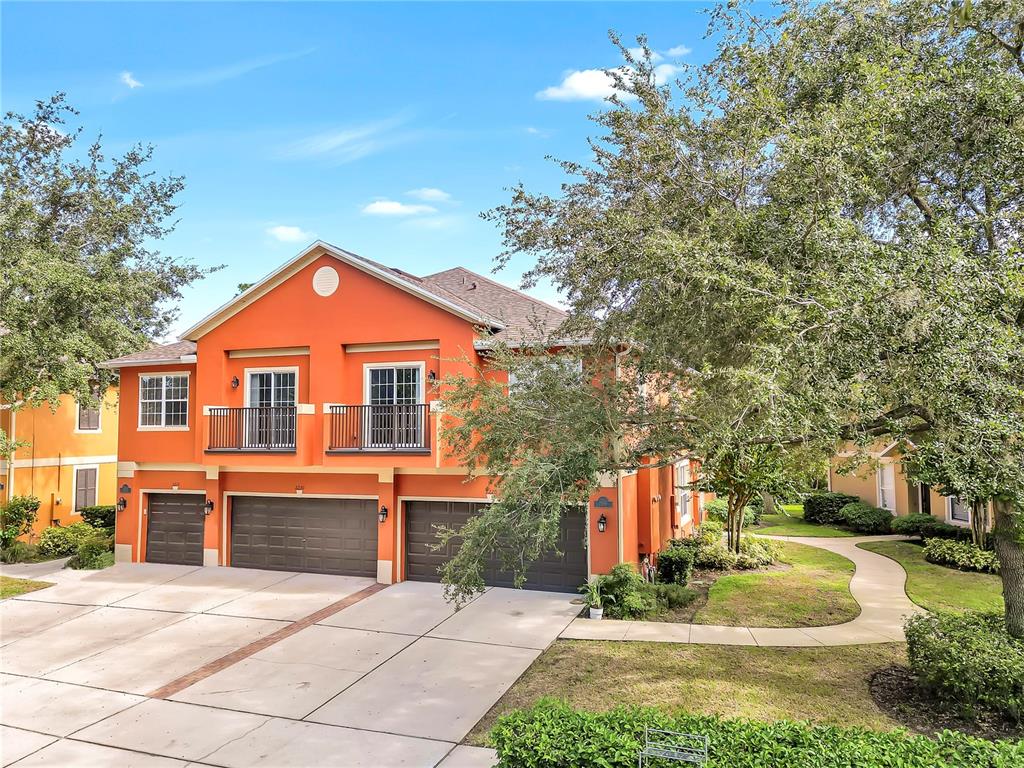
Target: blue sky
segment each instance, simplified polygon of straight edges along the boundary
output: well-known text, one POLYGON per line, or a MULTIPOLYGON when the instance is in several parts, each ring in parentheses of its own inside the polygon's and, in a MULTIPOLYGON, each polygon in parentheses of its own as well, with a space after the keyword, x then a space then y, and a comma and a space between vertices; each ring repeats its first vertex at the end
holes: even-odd
MULTIPOLYGON (((596 132, 586 115, 599 108, 606 86, 598 69, 622 63, 606 34, 613 28, 629 39, 646 32, 668 75, 675 62, 701 63, 712 56, 712 43, 703 39, 707 21, 700 4, 382 3, 242 4, 4 3, 2 14, 2 93, 4 110, 24 111, 59 89, 67 92, 89 139, 101 132, 106 149, 120 153, 137 141, 155 144, 154 171, 185 176, 177 230, 159 246, 167 253, 226 268, 187 290, 176 330, 182 330, 233 295, 236 283, 257 280, 317 238, 421 275, 460 264, 488 275, 501 246, 499 232, 477 214, 508 199, 507 188, 521 180, 533 190, 555 191, 563 175, 545 155, 585 161, 587 136, 596 132)), ((521 259, 496 277, 515 285, 528 261, 521 259)), ((553 299, 550 289, 541 287, 536 294, 553 299)))

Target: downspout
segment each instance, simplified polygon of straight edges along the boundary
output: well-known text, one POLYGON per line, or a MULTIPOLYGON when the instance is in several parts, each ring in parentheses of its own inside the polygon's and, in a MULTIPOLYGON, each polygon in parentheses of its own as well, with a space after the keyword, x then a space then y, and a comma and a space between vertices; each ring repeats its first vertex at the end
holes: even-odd
MULTIPOLYGON (((14 478, 16 450, 11 453, 9 458, 7 470, 8 474, 7 481, 7 499, 10 500, 14 493, 14 478)), ((16 423, 16 412, 12 406, 10 421, 10 438, 12 442, 16 442, 17 438, 16 423)))
MULTIPOLYGON (((625 475, 625 470, 617 468, 616 491, 617 515, 617 563, 624 563, 624 519, 623 496, 623 479, 625 475)), ((613 352, 616 381, 619 376, 620 367, 619 358, 630 350, 628 346, 623 349, 613 352)), ((621 439, 616 435, 614 449, 615 460, 617 464, 621 461, 621 439)))

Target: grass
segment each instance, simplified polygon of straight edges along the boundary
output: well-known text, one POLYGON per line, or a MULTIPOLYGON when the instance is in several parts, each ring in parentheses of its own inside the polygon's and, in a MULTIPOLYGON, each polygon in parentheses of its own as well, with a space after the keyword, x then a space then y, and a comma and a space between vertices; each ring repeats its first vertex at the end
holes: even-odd
POLYGON ((31 592, 52 586, 52 583, 16 578, 5 576, 0 576, 0 599, 4 599, 31 592))
POLYGON ((781 505, 781 513, 762 516, 760 526, 754 530, 768 535, 818 537, 848 537, 857 535, 847 531, 832 527, 806 522, 803 517, 803 505, 799 504, 781 505))
POLYGON ((469 742, 482 745, 499 714, 533 705, 542 696, 562 698, 574 706, 595 711, 608 710, 620 704, 655 706, 668 710, 765 720, 804 719, 817 723, 891 730, 899 725, 875 706, 867 684, 873 672, 894 664, 906 664, 904 644, 791 649, 628 642, 559 640, 546 650, 468 735, 469 742))
POLYGON ((861 548, 883 555, 898 562, 907 573, 906 593, 913 602, 930 611, 999 610, 1003 609, 1002 582, 998 575, 961 571, 930 563, 924 559, 922 547, 913 543, 902 541, 881 541, 859 544, 861 548))
POLYGON ((731 573, 718 578, 710 588, 706 604, 698 609, 693 619, 693 623, 738 626, 785 627, 806 627, 836 624, 852 620, 860 613, 860 607, 849 591, 849 583, 855 569, 853 562, 834 553, 818 548, 790 542, 780 542, 783 551, 782 562, 790 568, 743 573, 731 573))

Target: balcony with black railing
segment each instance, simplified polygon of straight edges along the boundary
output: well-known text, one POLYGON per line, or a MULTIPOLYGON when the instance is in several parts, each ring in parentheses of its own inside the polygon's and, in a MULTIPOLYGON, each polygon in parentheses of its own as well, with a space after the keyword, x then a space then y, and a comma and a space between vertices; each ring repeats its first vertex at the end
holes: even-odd
POLYGON ((327 428, 328 432, 327 453, 430 453, 430 427, 429 404, 416 404, 362 405, 333 405, 329 408, 327 428))
POLYGON ((209 407, 209 439, 207 452, 268 452, 295 453, 296 447, 297 409, 293 406, 274 406, 270 407, 209 407))

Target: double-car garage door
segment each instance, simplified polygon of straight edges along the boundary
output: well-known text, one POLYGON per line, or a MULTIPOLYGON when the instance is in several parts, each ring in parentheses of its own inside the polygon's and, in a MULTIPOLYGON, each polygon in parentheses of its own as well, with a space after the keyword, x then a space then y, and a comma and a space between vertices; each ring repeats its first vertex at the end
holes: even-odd
MULTIPOLYGON (((437 544, 437 526, 445 526, 457 529, 485 505, 474 503, 438 501, 406 501, 405 506, 405 523, 406 579, 439 582, 438 568, 457 552, 457 544, 451 544, 445 549, 435 551, 432 546, 437 544)), ((560 531, 559 549, 561 554, 550 553, 527 569, 525 588, 555 591, 576 591, 587 579, 587 557, 585 535, 585 515, 583 511, 571 510, 564 514, 560 531)), ((487 584, 493 586, 514 586, 512 573, 502 569, 496 559, 488 563, 484 578, 487 584)))

